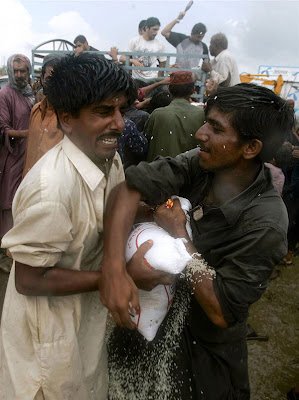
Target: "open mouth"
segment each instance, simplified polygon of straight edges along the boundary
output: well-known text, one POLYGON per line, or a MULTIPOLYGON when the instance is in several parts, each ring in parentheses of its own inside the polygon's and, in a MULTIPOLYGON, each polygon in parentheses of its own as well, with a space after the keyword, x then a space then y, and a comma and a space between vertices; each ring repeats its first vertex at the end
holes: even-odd
POLYGON ((116 145, 118 144, 118 140, 115 136, 114 138, 104 138, 99 140, 101 140, 103 144, 110 145, 116 145))

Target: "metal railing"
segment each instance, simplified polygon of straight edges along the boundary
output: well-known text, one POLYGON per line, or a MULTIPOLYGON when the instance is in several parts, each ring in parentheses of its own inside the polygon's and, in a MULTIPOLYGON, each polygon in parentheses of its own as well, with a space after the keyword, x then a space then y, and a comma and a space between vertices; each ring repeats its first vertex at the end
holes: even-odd
MULTIPOLYGON (((150 52, 134 52, 124 51, 117 54, 120 56, 125 56, 126 60, 125 63, 120 66, 128 71, 157 71, 167 75, 171 72, 179 71, 183 68, 171 68, 171 58, 194 58, 208 59, 208 55, 201 54, 182 54, 172 53, 150 52), (166 67, 150 67, 152 66, 137 67, 129 64, 132 57, 142 57, 166 57, 166 67)), ((55 40, 45 42, 35 47, 32 51, 32 62, 33 78, 39 77, 39 72, 37 68, 41 69, 42 63, 40 60, 44 58, 47 54, 54 53, 61 53, 70 54, 74 51, 74 46, 72 43, 62 39, 53 39, 55 40), (52 44, 52 49, 42 47, 52 44)), ((197 93, 192 95, 192 97, 197 99, 203 103, 204 97, 206 77, 206 73, 204 72, 199 67, 190 69, 184 68, 183 71, 190 71, 196 75, 198 75, 195 81, 195 85, 197 89, 197 93)), ((93 51, 89 53, 93 53, 100 54, 105 56, 109 55, 109 51, 93 51)), ((139 78, 145 81, 151 80, 153 79, 139 78)), ((163 79, 163 77, 154 79, 163 79)))

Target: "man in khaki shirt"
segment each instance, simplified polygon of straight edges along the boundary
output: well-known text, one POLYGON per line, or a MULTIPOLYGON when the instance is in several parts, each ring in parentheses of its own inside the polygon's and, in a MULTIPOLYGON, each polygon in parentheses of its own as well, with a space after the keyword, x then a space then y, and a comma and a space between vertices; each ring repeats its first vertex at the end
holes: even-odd
MULTIPOLYGON (((121 160, 116 152, 119 137, 124 127, 123 115, 127 106, 133 103, 136 97, 136 91, 129 75, 113 63, 92 54, 84 54, 79 57, 68 56, 57 63, 47 83, 47 96, 57 113, 60 126, 65 136, 63 140, 50 150, 30 171, 23 180, 16 194, 13 205, 14 227, 3 237, 3 246, 9 249, 14 261, 7 289, 2 316, 0 338, 0 400, 105 400, 107 395, 107 371, 106 350, 104 341, 107 311, 99 299, 98 289, 101 278, 100 270, 103 247, 103 220, 108 194, 124 177, 121 160)), ((130 262, 130 271, 139 271, 139 266, 149 245, 145 244, 130 262)), ((147 268, 148 282, 169 283, 169 278, 147 268)))

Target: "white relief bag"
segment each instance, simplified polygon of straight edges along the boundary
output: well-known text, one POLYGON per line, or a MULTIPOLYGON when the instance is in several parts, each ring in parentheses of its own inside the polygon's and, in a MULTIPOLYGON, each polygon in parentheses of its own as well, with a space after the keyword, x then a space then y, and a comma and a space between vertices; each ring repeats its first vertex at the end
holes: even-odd
MULTIPOLYGON (((128 239, 126 250, 126 262, 130 260, 141 244, 148 240, 153 240, 153 245, 146 254, 145 258, 148 265, 156 270, 164 271, 173 274, 178 274, 182 272, 191 258, 184 245, 184 239, 176 239, 171 236, 162 228, 154 223, 142 223, 135 226, 128 239)), ((159 285, 149 292, 139 289, 140 314, 131 318, 139 332, 149 341, 153 340, 172 303, 175 292, 175 282, 171 285, 159 285)), ((192 241, 192 236, 190 224, 190 218, 187 212, 192 208, 189 200, 172 195, 172 199, 178 198, 186 215, 186 229, 192 241)))

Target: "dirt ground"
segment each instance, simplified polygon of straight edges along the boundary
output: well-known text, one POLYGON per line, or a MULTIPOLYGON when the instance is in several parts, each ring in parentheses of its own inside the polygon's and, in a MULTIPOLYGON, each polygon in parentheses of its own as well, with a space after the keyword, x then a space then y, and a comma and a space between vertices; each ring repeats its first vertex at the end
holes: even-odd
MULTIPOLYGON (((288 267, 282 266, 277 267, 281 272, 280 276, 271 282, 267 290, 259 302, 258 302, 251 308, 249 321, 256 331, 261 334, 269 336, 269 341, 265 342, 253 341, 248 341, 249 361, 249 370, 252 394, 251 400, 286 400, 286 394, 295 384, 299 384, 299 293, 299 257, 294 257, 294 265, 288 267)), ((0 269, 0 313, 1 313, 8 275, 0 269)))
POLYGON ((249 321, 256 331, 261 334, 269 336, 269 342, 264 342, 252 341, 248 342, 249 358, 249 370, 252 394, 251 400, 286 400, 286 394, 294 385, 299 383, 299 280, 299 257, 294 257, 294 266, 280 266, 276 267, 281 271, 281 275, 277 279, 273 280, 259 302, 255 303, 251 308, 249 321))

